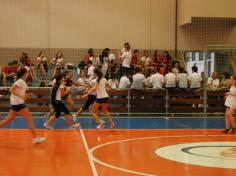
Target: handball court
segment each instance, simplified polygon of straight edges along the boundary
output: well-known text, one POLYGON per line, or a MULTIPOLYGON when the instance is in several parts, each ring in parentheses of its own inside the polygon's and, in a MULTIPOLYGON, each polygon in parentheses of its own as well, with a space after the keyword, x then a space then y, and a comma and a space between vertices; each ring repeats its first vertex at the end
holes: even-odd
POLYGON ((224 125, 224 119, 222 118, 162 118, 129 118, 114 118, 118 128, 114 129, 107 128, 100 130, 95 129, 95 124, 91 118, 84 118, 78 119, 81 125, 78 130, 70 130, 66 129, 64 120, 61 119, 56 122, 54 130, 49 131, 42 128, 42 123, 44 119, 38 118, 34 119, 39 134, 48 138, 45 142, 35 145, 31 143, 31 136, 22 118, 18 118, 6 128, 0 130, 0 176, 94 176, 129 176, 133 175, 158 176, 195 176, 199 175, 232 176, 236 174, 236 134, 222 134, 221 129, 224 125))

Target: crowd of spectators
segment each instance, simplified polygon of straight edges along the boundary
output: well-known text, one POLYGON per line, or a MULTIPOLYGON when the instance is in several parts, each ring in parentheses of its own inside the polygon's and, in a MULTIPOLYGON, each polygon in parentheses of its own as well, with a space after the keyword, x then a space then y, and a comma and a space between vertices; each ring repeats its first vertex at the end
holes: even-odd
MULTIPOLYGON (((23 66, 29 67, 30 71, 30 76, 32 80, 43 80, 53 78, 58 73, 64 72, 67 69, 75 69, 76 67, 79 82, 87 82, 93 78, 93 71, 96 67, 100 68, 103 74, 114 89, 117 88, 123 89, 130 88, 139 90, 144 88, 163 89, 161 88, 172 89, 200 89, 203 85, 203 79, 201 73, 198 72, 197 66, 192 66, 192 73, 187 73, 183 67, 181 67, 179 62, 171 58, 170 54, 166 51, 163 52, 156 50, 151 54, 148 50, 139 51, 138 49, 132 50, 130 44, 127 42, 120 51, 118 55, 116 55, 108 48, 103 49, 101 53, 97 57, 91 47, 83 57, 82 61, 77 65, 66 63, 64 61, 62 52, 57 52, 54 58, 49 61, 46 58, 43 51, 40 51, 35 61, 28 57, 27 53, 23 52, 19 59, 11 62, 1 68, 2 82, 5 87, 9 81, 12 82, 16 80, 16 73, 19 68, 23 66)), ((209 90, 217 90, 223 88, 229 88, 229 81, 230 77, 228 73, 223 73, 223 78, 221 82, 217 76, 217 72, 213 72, 207 81, 207 86, 209 90)))

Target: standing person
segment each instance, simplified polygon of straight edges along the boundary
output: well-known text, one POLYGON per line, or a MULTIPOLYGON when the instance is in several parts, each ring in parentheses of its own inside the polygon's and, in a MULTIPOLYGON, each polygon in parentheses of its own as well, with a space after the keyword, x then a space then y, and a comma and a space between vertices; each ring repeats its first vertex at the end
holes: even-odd
POLYGON ((230 126, 232 127, 231 132, 233 134, 235 133, 236 127, 235 120, 232 114, 235 112, 236 106, 236 77, 232 76, 231 75, 230 81, 231 87, 229 92, 225 93, 226 100, 225 101, 226 110, 225 117, 225 124, 226 126, 224 131, 221 132, 226 133, 230 131, 230 126))
POLYGON ((130 47, 128 44, 126 47, 125 45, 125 50, 120 57, 122 61, 122 74, 123 72, 130 73, 131 61, 132 55, 130 51, 130 47))
POLYGON ((106 116, 110 124, 110 125, 111 128, 115 128, 115 124, 112 119, 107 109, 107 103, 109 98, 106 88, 111 89, 111 86, 110 86, 105 78, 103 78, 102 73, 99 69, 96 68, 94 71, 94 74, 97 80, 97 84, 93 88, 89 90, 87 95, 84 96, 87 96, 93 92, 96 91, 97 97, 96 96, 96 101, 93 105, 92 110, 92 115, 95 119, 98 124, 97 128, 100 129, 104 128, 104 126, 98 115, 98 111, 101 106, 103 112, 106 116))
POLYGON ((58 51, 60 52, 57 52, 55 58, 52 59, 51 62, 50 62, 53 67, 53 76, 54 76, 58 73, 62 73, 64 69, 64 60, 62 52, 58 51))
POLYGON ((76 129, 78 126, 78 124, 73 124, 71 121, 71 117, 70 113, 68 109, 62 101, 63 94, 64 96, 66 92, 65 88, 65 84, 66 84, 65 80, 63 80, 64 75, 62 74, 58 74, 55 79, 56 81, 55 85, 53 87, 51 97, 51 103, 55 112, 55 115, 51 116, 49 120, 44 123, 43 125, 46 129, 50 130, 54 129, 51 126, 51 125, 55 120, 61 116, 61 112, 63 112, 65 115, 66 122, 70 129, 76 129))
POLYGON ((8 117, 0 122, 0 128, 1 128, 8 124, 14 119, 17 114, 19 114, 23 116, 27 122, 29 128, 33 136, 32 143, 37 144, 35 143, 39 143, 45 140, 45 138, 43 137, 38 137, 35 131, 35 129, 32 116, 31 117, 30 112, 28 108, 26 107, 25 102, 29 97, 33 95, 32 93, 26 93, 26 90, 28 87, 26 83, 26 81, 28 78, 30 73, 29 72, 29 68, 23 67, 17 72, 17 80, 12 86, 9 91, 10 91, 10 100, 11 108, 8 114, 8 117))
POLYGON ((47 67, 47 58, 44 56, 43 51, 40 51, 40 52, 37 58, 37 68, 39 71, 39 75, 40 73, 39 79, 44 80, 46 76, 46 72, 48 68, 47 67))

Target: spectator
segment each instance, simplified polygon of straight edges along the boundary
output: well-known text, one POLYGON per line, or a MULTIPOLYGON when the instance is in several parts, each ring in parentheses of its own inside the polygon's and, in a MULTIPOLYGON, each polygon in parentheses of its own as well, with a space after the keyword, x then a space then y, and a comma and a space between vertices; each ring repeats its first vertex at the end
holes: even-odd
MULTIPOLYGON (((151 66, 155 69, 154 70, 158 69, 156 68, 160 66, 158 63, 158 52, 159 51, 155 50, 153 56, 152 55, 150 62, 151 62, 151 66)), ((158 72, 159 72, 159 71, 158 70, 158 72)))
POLYGON ((89 48, 86 54, 84 55, 83 60, 85 65, 88 65, 88 61, 90 60, 90 57, 94 57, 94 52, 92 48, 89 48))
POLYGON ((144 68, 149 67, 150 67, 151 63, 150 57, 148 55, 148 51, 145 49, 143 53, 143 57, 141 57, 141 64, 144 68))
POLYGON ((179 70, 180 66, 179 61, 173 61, 172 63, 173 73, 177 75, 179 72, 179 70))
POLYGON ((174 68, 172 68, 172 70, 168 73, 165 75, 165 87, 168 89, 172 89, 176 88, 176 76, 174 68))
POLYGON ((55 58, 52 59, 50 63, 51 63, 53 70, 53 76, 58 74, 62 74, 64 70, 64 60, 62 52, 57 52, 55 58))
POLYGON ((133 82, 131 87, 132 89, 141 90, 144 88, 145 81, 145 77, 141 72, 140 68, 138 67, 136 67, 135 70, 136 74, 134 74, 132 78, 133 78, 133 82))
POLYGON ((138 58, 139 50, 135 49, 132 55, 131 63, 133 67, 136 67, 138 64, 138 58))
POLYGON ((230 82, 230 76, 228 72, 223 72, 223 78, 220 83, 220 88, 223 89, 229 89, 231 85, 230 82))
POLYGON ((130 66, 132 55, 130 52, 130 47, 131 46, 127 45, 124 52, 123 53, 120 57, 122 61, 122 74, 123 72, 130 73, 130 66))
POLYGON ((123 72, 123 75, 120 80, 119 85, 119 89, 126 89, 130 87, 130 81, 128 77, 126 76, 128 75, 127 72, 123 72))
POLYGON ((157 68, 156 73, 151 76, 150 81, 151 84, 153 89, 159 89, 163 88, 164 83, 165 79, 163 75, 158 72, 160 72, 160 68, 157 68))
POLYGON ((16 81, 16 74, 18 70, 18 68, 13 66, 12 63, 13 62, 9 62, 7 66, 3 66, 2 69, 3 81, 3 85, 6 86, 7 86, 7 81, 14 82, 16 81))
POLYGON ((87 75, 89 80, 92 80, 94 75, 94 70, 95 68, 91 61, 89 61, 88 64, 88 68, 87 75))
POLYGON ((39 79, 43 80, 44 78, 45 80, 47 69, 48 69, 47 62, 47 58, 44 56, 43 51, 40 51, 40 52, 37 58, 37 68, 39 71, 39 75, 40 73, 39 79))
POLYGON ((113 89, 117 89, 118 87, 118 82, 115 75, 113 73, 111 76, 111 79, 108 80, 108 85, 109 83, 112 88, 113 89))
POLYGON ((178 88, 183 89, 189 88, 188 87, 188 76, 186 72, 182 66, 179 71, 181 72, 177 75, 177 80, 178 88))
POLYGON ((107 51, 105 50, 103 50, 101 55, 100 58, 101 67, 101 71, 103 75, 104 78, 106 76, 109 64, 109 60, 107 51))
POLYGON ((22 66, 20 67, 25 66, 29 67, 30 71, 30 75, 33 80, 34 80, 38 79, 36 77, 35 68, 34 70, 34 65, 31 58, 29 58, 27 53, 23 52, 21 57, 20 57, 19 61, 21 65, 22 66))
POLYGON ((217 77, 217 72, 214 72, 210 75, 212 76, 208 78, 207 81, 207 86, 209 90, 215 91, 219 88, 220 84, 220 82, 218 78, 217 77))
POLYGON ((198 73, 198 68, 197 66, 193 66, 192 69, 192 73, 188 75, 190 76, 188 78, 189 84, 191 89, 197 89, 201 87, 202 81, 202 77, 200 73, 198 73))

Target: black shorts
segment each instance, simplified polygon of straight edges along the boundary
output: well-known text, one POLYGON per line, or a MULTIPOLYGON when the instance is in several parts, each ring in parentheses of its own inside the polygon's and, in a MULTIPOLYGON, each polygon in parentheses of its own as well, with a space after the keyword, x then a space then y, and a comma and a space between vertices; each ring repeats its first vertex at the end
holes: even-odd
POLYGON ((96 99, 96 103, 102 104, 103 103, 107 103, 109 99, 108 97, 104 98, 98 98, 96 99))
POLYGON ((87 100, 82 108, 83 111, 87 110, 95 101, 96 100, 96 96, 94 95, 88 95, 88 99, 87 100))
POLYGON ((66 115, 69 115, 70 113, 68 109, 65 105, 65 104, 60 101, 55 101, 57 102, 52 102, 52 105, 54 109, 56 118, 59 118, 61 116, 61 112, 62 112, 66 115))
POLYGON ((11 105, 11 109, 17 112, 21 111, 22 109, 26 108, 26 105, 24 104, 20 104, 18 105, 11 105))

